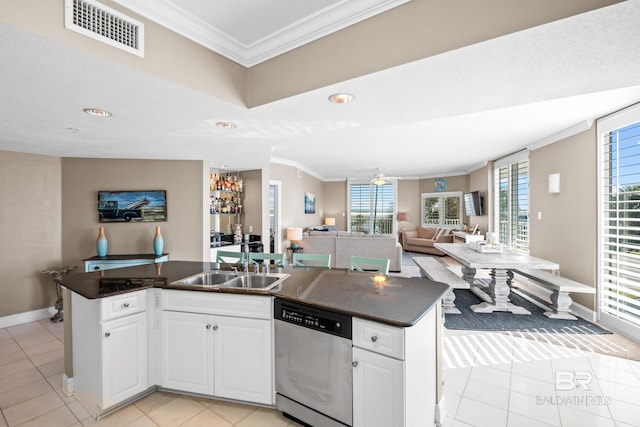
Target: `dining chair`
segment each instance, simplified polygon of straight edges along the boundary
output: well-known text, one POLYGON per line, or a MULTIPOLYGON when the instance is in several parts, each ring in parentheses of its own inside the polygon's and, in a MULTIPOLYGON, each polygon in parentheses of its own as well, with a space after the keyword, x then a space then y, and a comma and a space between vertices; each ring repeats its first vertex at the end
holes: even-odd
POLYGON ((266 261, 269 263, 273 260, 275 265, 281 266, 285 266, 285 253, 273 253, 253 252, 249 252, 249 262, 251 263, 259 261, 261 262, 266 261))
POLYGON ((293 253, 293 257, 292 262, 293 267, 311 267, 326 268, 330 269, 331 258, 331 254, 315 254, 293 253))
POLYGON ((358 271, 373 270, 379 273, 388 274, 390 266, 390 260, 382 258, 376 258, 356 256, 351 256, 350 266, 350 270, 358 271))
POLYGON ((244 252, 224 251, 218 250, 216 257, 216 262, 219 263, 240 264, 244 264, 244 252))

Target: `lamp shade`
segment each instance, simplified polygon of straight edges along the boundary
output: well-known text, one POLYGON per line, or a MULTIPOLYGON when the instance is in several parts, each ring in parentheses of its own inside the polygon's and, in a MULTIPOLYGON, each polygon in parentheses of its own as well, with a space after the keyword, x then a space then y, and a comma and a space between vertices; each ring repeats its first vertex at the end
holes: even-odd
POLYGON ((289 227, 288 229, 287 227, 287 232, 286 237, 287 235, 287 240, 294 241, 298 241, 302 239, 302 228, 296 227, 289 227))
POLYGON ((287 238, 291 243, 290 247, 295 249, 299 248, 299 242, 302 238, 302 228, 296 227, 290 227, 288 228, 287 229, 287 235, 286 233, 287 238))
POLYGON ((408 221, 408 213, 406 212, 399 212, 397 215, 397 220, 400 221, 408 221))
POLYGON ((324 225, 335 226, 336 221, 335 218, 331 218, 327 217, 329 218, 325 218, 324 223, 324 225))

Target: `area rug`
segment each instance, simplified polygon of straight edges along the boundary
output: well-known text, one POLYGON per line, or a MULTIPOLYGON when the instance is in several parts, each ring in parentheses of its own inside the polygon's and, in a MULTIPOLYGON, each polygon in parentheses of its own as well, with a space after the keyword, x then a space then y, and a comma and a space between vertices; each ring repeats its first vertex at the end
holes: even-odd
POLYGON ((475 313, 468 307, 483 302, 476 295, 469 290, 454 290, 456 297, 455 304, 462 314, 445 314, 445 328, 455 330, 498 331, 514 331, 534 333, 579 334, 611 334, 611 332, 581 318, 574 320, 551 319, 543 315, 544 310, 537 305, 513 292, 509 296, 510 300, 515 304, 523 307, 530 311, 532 315, 516 315, 506 312, 482 313, 475 313))

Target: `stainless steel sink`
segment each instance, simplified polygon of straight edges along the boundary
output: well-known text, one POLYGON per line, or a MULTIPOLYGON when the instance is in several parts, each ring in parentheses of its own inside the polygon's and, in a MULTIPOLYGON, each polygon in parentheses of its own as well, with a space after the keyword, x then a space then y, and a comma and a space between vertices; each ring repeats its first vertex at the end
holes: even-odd
POLYGON ((246 274, 240 275, 223 285, 224 287, 253 289, 268 290, 273 289, 289 276, 288 274, 274 273, 272 274, 267 274, 263 275, 255 274, 246 274))
POLYGON ((170 283, 170 285, 175 286, 215 286, 220 285, 229 281, 237 276, 237 274, 232 272, 227 273, 219 272, 204 272, 170 283))
POLYGON ((200 287, 225 288, 263 290, 271 290, 283 282, 290 274, 278 273, 263 274, 253 273, 242 273, 213 271, 211 272, 204 272, 170 283, 169 286, 184 287, 200 287))

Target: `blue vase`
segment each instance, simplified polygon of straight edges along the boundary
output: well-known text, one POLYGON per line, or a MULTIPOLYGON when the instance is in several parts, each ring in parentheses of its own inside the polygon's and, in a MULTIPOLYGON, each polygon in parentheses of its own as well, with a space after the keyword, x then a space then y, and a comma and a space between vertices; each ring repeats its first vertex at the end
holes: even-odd
POLYGON ((163 237, 160 232, 160 228, 161 227, 157 226, 155 235, 153 239, 153 243, 154 255, 157 256, 161 256, 163 252, 164 242, 163 237))
POLYGON ((106 256, 108 247, 108 241, 104 233, 104 227, 100 227, 99 230, 99 235, 96 242, 97 256, 102 257, 106 256))

